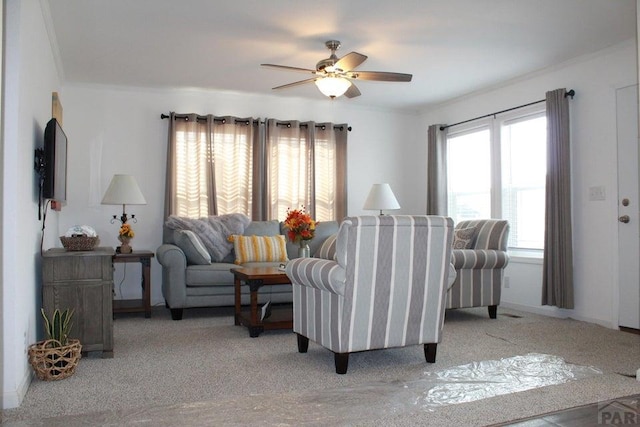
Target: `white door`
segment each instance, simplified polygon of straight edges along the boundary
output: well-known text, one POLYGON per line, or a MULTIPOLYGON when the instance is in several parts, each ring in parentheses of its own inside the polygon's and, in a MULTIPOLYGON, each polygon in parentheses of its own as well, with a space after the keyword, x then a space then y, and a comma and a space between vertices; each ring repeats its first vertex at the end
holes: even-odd
POLYGON ((639 140, 638 117, 638 85, 622 88, 616 91, 617 117, 618 186, 618 225, 619 317, 618 326, 630 328, 640 329, 640 209, 639 176, 638 171, 640 163, 638 145, 639 140))

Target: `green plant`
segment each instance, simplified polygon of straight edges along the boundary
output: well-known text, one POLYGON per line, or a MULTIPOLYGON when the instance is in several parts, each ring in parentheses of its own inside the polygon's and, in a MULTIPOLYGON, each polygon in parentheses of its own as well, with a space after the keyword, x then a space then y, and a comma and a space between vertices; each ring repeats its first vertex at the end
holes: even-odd
POLYGON ((61 311, 58 309, 55 310, 51 319, 48 318, 43 308, 40 309, 44 320, 45 331, 49 340, 54 340, 58 342, 61 347, 67 345, 68 337, 72 327, 71 319, 73 315, 73 310, 68 309, 61 311))

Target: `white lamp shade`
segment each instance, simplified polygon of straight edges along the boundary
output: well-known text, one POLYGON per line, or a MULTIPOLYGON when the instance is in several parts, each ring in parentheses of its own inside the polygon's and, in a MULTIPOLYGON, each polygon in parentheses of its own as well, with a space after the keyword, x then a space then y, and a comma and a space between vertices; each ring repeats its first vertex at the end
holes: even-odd
POLYGON ((383 183, 381 184, 374 184, 371 189, 365 201, 363 209, 368 210, 396 210, 401 208, 388 183, 383 183))
POLYGON ((136 179, 131 175, 118 174, 114 175, 108 188, 104 195, 101 203, 107 205, 146 205, 146 201, 138 185, 136 179))
POLYGON ((338 97, 344 94, 348 90, 352 83, 347 79, 340 77, 325 77, 315 80, 315 83, 319 90, 325 95, 332 98, 338 97))

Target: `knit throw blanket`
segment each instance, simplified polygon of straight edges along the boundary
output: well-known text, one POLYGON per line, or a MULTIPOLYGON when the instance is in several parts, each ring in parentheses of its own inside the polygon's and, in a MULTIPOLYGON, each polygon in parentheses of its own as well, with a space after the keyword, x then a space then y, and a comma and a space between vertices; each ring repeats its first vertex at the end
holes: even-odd
POLYGON ((178 230, 191 230, 198 236, 206 248, 214 262, 220 262, 233 250, 233 243, 228 241, 228 237, 235 234, 243 234, 245 229, 251 222, 250 218, 243 214, 227 214, 225 215, 204 217, 199 219, 188 218, 175 216, 169 216, 165 224, 169 229, 178 230))

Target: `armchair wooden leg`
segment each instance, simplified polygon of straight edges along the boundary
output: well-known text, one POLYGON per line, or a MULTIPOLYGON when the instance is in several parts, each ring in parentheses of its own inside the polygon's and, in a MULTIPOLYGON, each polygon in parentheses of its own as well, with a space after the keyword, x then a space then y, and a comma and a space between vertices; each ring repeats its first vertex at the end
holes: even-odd
POLYGON ((348 365, 349 353, 334 353, 335 369, 337 374, 346 374, 348 367, 348 365))
POLYGON ((424 344, 424 352, 426 360, 426 362, 431 363, 435 363, 436 359, 437 343, 431 343, 429 344, 424 344))
POLYGON ((491 319, 496 319, 497 317, 497 305, 490 305, 492 306, 488 306, 488 310, 489 316, 491 319))
POLYGON ((303 336, 299 334, 297 334, 297 339, 298 349, 299 353, 306 353, 308 349, 309 342, 309 338, 303 336))

